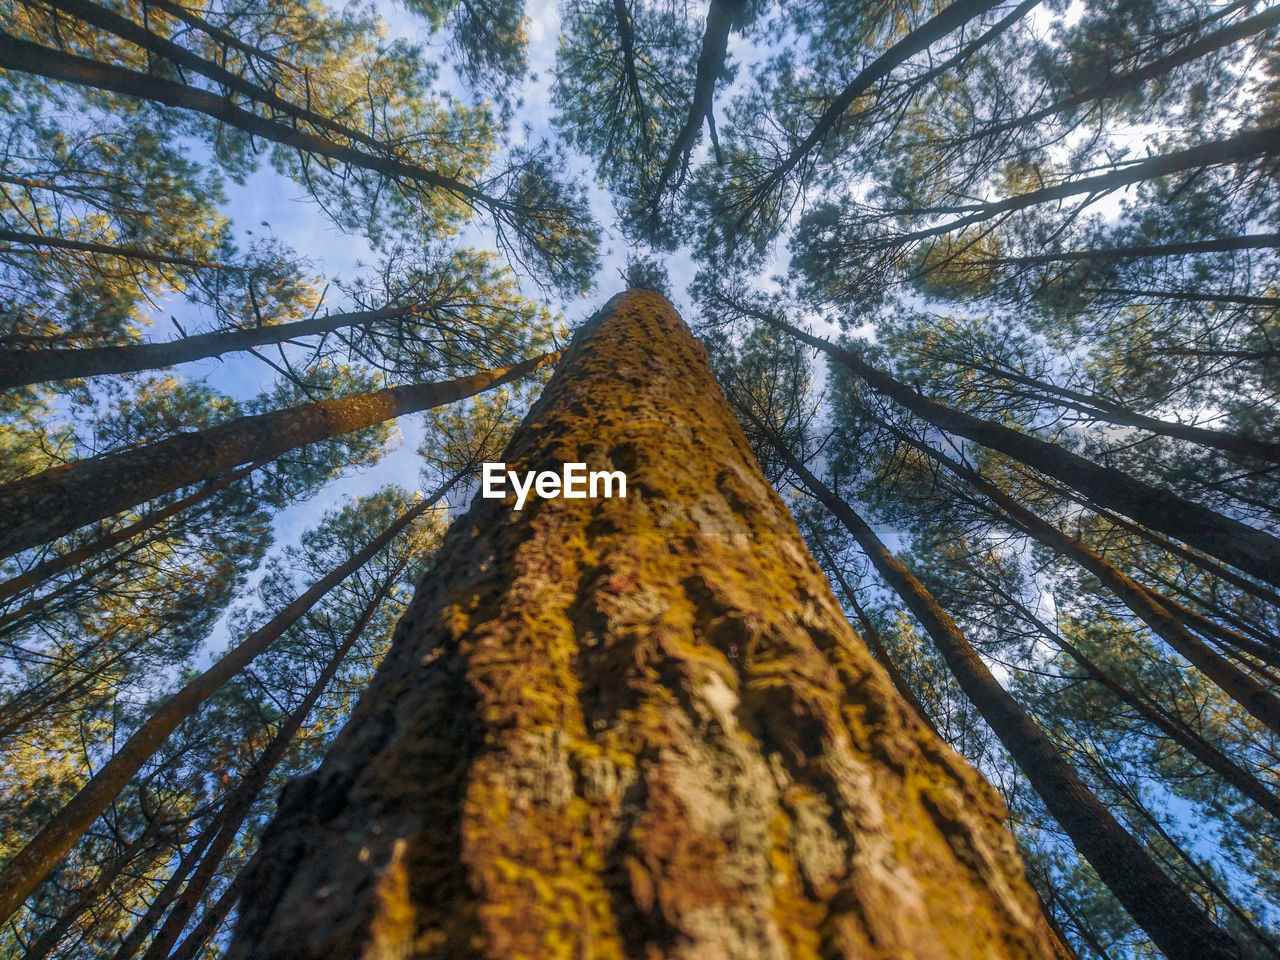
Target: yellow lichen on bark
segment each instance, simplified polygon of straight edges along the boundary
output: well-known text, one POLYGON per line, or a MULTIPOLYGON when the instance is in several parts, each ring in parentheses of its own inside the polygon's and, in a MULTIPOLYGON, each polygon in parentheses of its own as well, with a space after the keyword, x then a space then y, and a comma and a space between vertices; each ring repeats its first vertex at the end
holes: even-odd
POLYGON ((567 461, 628 474, 627 499, 532 499, 515 512, 510 501, 479 500, 454 527, 398 630, 395 646, 320 770, 287 790, 245 901, 232 958, 387 956, 378 931, 389 880, 403 871, 409 889, 395 910, 412 910, 413 943, 400 954, 419 957, 578 958, 1050 958, 1054 944, 1003 824, 1004 808, 988 786, 914 717, 848 625, 784 506, 766 482, 710 373, 705 354, 665 299, 635 290, 616 298, 582 329, 505 455, 510 470, 556 470, 567 461))

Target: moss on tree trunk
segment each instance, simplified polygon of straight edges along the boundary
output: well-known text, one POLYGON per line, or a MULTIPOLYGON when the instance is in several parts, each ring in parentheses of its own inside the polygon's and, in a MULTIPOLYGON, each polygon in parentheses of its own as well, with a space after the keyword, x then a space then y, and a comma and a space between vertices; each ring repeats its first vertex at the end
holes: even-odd
POLYGON ((1047 958, 1058 954, 1004 824, 1005 808, 986 783, 915 718, 848 624, 785 507, 761 474, 694 338, 662 297, 634 291, 615 298, 582 329, 505 456, 511 470, 556 469, 564 461, 628 473, 627 499, 532 499, 517 513, 508 501, 480 499, 454 526, 397 632, 395 644, 321 768, 287 788, 247 888, 231 957, 654 958, 1047 958))

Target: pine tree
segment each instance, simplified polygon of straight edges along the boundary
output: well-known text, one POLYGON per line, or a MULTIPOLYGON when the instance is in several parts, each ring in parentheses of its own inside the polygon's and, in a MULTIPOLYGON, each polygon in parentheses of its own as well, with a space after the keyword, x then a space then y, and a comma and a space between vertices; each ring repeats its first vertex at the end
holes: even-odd
POLYGON ((627 473, 626 498, 541 500, 516 513, 508 502, 480 499, 447 535, 437 568, 424 580, 387 659, 320 769, 288 789, 247 886, 231 957, 367 955, 543 955, 566 948, 596 956, 722 954, 747 957, 815 950, 838 956, 933 956, 942 943, 953 955, 1053 957, 1054 941, 1000 824, 1000 804, 920 723, 849 629, 784 508, 761 475, 698 347, 670 305, 655 293, 631 292, 615 298, 579 331, 562 364, 506 451, 508 463, 536 471, 570 460, 627 473))

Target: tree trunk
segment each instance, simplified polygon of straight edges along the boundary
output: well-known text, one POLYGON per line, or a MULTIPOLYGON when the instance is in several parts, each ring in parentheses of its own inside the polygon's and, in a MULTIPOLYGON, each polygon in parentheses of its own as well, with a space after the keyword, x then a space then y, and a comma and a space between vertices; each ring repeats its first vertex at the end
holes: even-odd
POLYGON ((157 832, 165 825, 158 814, 150 820, 140 835, 126 845, 119 853, 103 866, 94 878, 79 894, 54 925, 44 932, 27 948, 21 960, 44 960, 60 943, 85 910, 105 894, 122 872, 152 840, 157 832))
POLYGON ((883 666, 898 693, 912 708, 923 722, 937 734, 937 728, 886 648, 877 629, 859 602, 853 589, 832 556, 820 536, 815 543, 826 563, 825 570, 832 576, 857 617, 861 628, 860 636, 878 662, 883 666))
POLYGON ((183 931, 272 772, 284 756, 298 731, 385 598, 407 561, 403 561, 385 579, 301 702, 286 718, 218 815, 223 825, 145 953, 144 960, 165 960, 183 931))
POLYGON ((180 723, 192 715, 203 702, 265 650, 295 622, 331 590, 385 548, 401 532, 449 490, 451 482, 401 516, 338 568, 322 578, 292 603, 162 704, 76 794, 0 872, 0 923, 4 922, 24 901, 180 723))
POLYGON ((302 405, 238 419, 206 429, 181 434, 101 458, 78 460, 0 488, 0 558, 68 533, 81 526, 115 514, 248 461, 271 460, 296 447, 351 432, 410 413, 457 401, 528 375, 558 358, 558 352, 449 381, 389 388, 372 393, 302 405))
POLYGON ((1137 412, 1110 398, 1096 394, 1072 389, 992 363, 985 363, 978 359, 945 354, 935 354, 940 360, 987 374, 997 379, 1028 386, 1030 391, 1014 391, 1020 396, 1037 401, 1050 403, 1085 414, 1092 419, 1130 427, 1247 457, 1280 465, 1280 443, 1261 440, 1246 435, 1160 419, 1137 412))
MULTIPOLYGON (((1049 187, 1018 194, 999 200, 966 207, 972 212, 951 221, 874 241, 862 248, 869 251, 889 249, 954 232, 1004 213, 1009 213, 1082 195, 1100 196, 1148 180, 1214 166, 1238 165, 1280 152, 1280 125, 1244 131, 1224 139, 1202 143, 1185 149, 1119 164, 1109 172, 1065 181, 1049 187)), ((922 209, 910 211, 919 216, 951 211, 951 207, 939 211, 922 209)))
POLYGON ((202 916, 191 932, 174 950, 169 956, 169 960, 193 960, 206 943, 214 934, 243 894, 249 877, 255 868, 260 856, 260 852, 256 852, 240 869, 216 901, 202 916))
POLYGON ((1197 668, 1260 723, 1280 735, 1280 700, 1264 685, 1212 650, 1189 630, 1179 617, 1167 607, 1162 597, 1130 577, 1091 548, 1033 513, 979 474, 923 443, 913 440, 895 429, 893 433, 961 478, 998 506, 1016 527, 1037 541, 1091 573, 1135 615, 1174 650, 1197 668))
POLYGON ((1082 651, 1014 598, 998 588, 992 587, 1048 640, 1070 656, 1084 671, 1086 675, 1104 687, 1119 700, 1132 708, 1145 721, 1184 749, 1247 798, 1255 802, 1273 817, 1280 819, 1280 797, 1249 771, 1224 754, 1221 750, 1191 728, 1179 717, 1168 714, 1112 677, 1082 651))
POLYGON ((1280 540, 1265 532, 1222 515, 1113 468, 1103 466, 1059 446, 991 421, 983 420, 929 399, 907 384, 874 367, 850 351, 811 334, 765 311, 752 314, 822 351, 872 387, 936 427, 1005 454, 1057 480, 1103 506, 1114 509, 1147 526, 1178 539, 1274 586, 1280 586, 1280 540))
POLYGON ((1243 39, 1270 29, 1280 22, 1280 7, 1271 7, 1254 16, 1206 35, 1190 44, 1133 71, 1116 76, 1064 98, 1029 114, 981 129, 960 139, 957 145, 1035 124, 1041 120, 1083 104, 1118 97, 1168 73, 1177 67, 1233 44, 1243 39))
POLYGON ((7 600, 53 577, 143 533, 191 507, 206 500, 264 465, 266 461, 258 461, 230 472, 166 506, 141 517, 136 521, 85 542, 68 551, 40 563, 26 572, 0 583, 0 602, 7 600))
POLYGON ((194 335, 167 342, 145 343, 97 347, 46 349, 0 349, 0 390, 35 383, 156 369, 299 338, 329 333, 346 327, 411 315, 415 307, 407 306, 333 314, 294 322, 194 335))
POLYGON ((770 190, 780 182, 835 130, 853 102, 909 59, 926 50, 933 44, 953 31, 999 4, 990 0, 955 0, 922 25, 899 40, 853 78, 829 104, 810 131, 769 174, 760 193, 770 190))
MULTIPOLYGON (((155 252, 129 245, 113 245, 89 241, 83 241, 15 231, 0 227, 0 241, 15 243, 31 246, 69 250, 166 265, 183 266, 195 269, 236 270, 240 268, 192 258, 155 252)), ((0 32, 0 55, 3 54, 4 35, 0 32)))
POLYGON ((626 498, 535 500, 517 512, 508 501, 479 498, 447 534, 435 572, 423 580, 388 655, 320 769, 287 787, 245 893, 229 958, 407 957, 776 958, 1053 957, 1052 938, 1003 824, 1004 807, 985 783, 918 721, 850 628, 780 499, 769 487, 711 376, 707 358, 665 299, 634 290, 614 299, 584 327, 505 454, 509 469, 555 470, 565 461, 627 474, 626 498))
POLYGON ((1151 856, 1098 799, 1036 723, 995 678, 952 619, 914 575, 883 544, 865 521, 802 465, 782 443, 774 443, 777 450, 807 489, 834 514, 861 546, 877 570, 925 628, 962 689, 1007 750, 1059 825, 1123 906, 1169 960, 1244 960, 1240 949, 1158 865, 1151 856))
POLYGON ((366 152, 316 134, 303 131, 236 106, 231 99, 203 89, 58 50, 0 31, 0 67, 51 79, 140 98, 172 107, 198 112, 257 137, 363 169, 445 190, 491 211, 501 210, 504 202, 454 178, 400 159, 396 155, 366 152))
POLYGON ((723 74, 730 31, 743 15, 747 6, 746 0, 711 0, 708 8, 700 53, 696 66, 694 86, 686 119, 671 145, 650 199, 650 226, 656 226, 663 195, 673 182, 679 182, 702 125, 712 111, 716 81, 723 74))

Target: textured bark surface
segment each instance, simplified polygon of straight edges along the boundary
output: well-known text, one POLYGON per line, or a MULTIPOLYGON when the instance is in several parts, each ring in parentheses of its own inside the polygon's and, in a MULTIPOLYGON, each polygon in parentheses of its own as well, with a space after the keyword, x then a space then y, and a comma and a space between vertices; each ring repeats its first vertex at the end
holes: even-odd
POLYGON ((0 559, 68 533, 88 524, 252 460, 268 462, 294 448, 351 432, 388 420, 463 399, 531 374, 557 358, 554 353, 448 381, 393 387, 369 393, 310 403, 239 418, 204 429, 179 434, 106 456, 76 460, 0 487, 0 559))
POLYGON ((582 329, 506 454, 509 469, 556 469, 562 461, 628 473, 628 498, 531 500, 519 513, 506 501, 480 499, 453 527, 400 626, 392 649, 321 768, 287 788, 246 890, 231 958, 733 958, 1049 958, 1054 942, 1003 824, 1005 808, 986 783, 915 718, 847 623, 783 504, 766 482, 710 373, 705 354, 664 299, 635 290, 615 299, 582 329))

